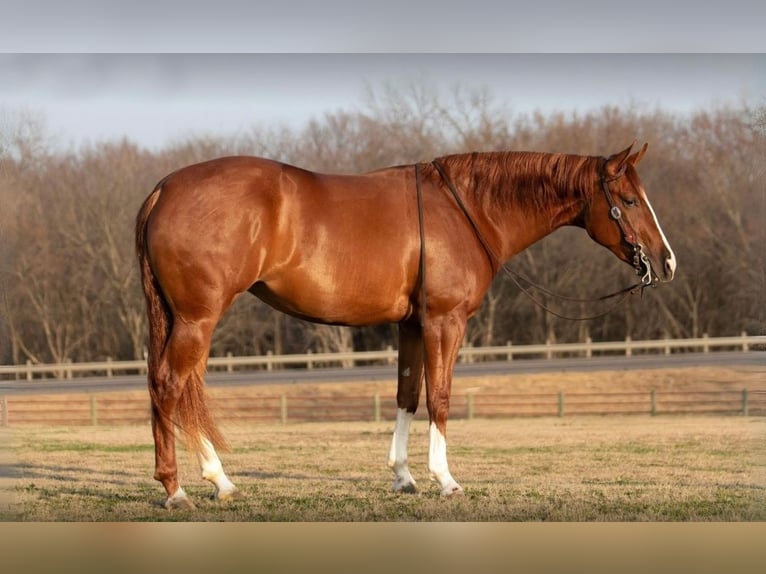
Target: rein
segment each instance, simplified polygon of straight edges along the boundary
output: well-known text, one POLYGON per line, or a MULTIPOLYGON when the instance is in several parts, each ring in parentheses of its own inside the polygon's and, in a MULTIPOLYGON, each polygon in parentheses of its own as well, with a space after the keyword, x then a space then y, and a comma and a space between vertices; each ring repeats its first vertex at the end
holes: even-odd
POLYGON ((420 164, 415 164, 415 169, 416 187, 420 240, 420 279, 421 301, 420 326, 424 330, 427 309, 426 298, 426 274, 425 243, 424 214, 423 206, 422 191, 420 168, 420 164))
MULTIPOLYGON (((475 233, 489 260, 494 276, 501 268, 518 288, 539 307, 559 318, 575 321, 591 320, 602 317, 610 313, 625 301, 628 295, 638 292, 643 293, 643 289, 653 285, 651 277, 651 268, 640 246, 635 240, 635 233, 628 234, 619 207, 615 204, 608 187, 608 183, 617 179, 623 175, 624 170, 608 179, 606 175, 606 159, 604 158, 600 167, 600 184, 610 206, 610 215, 618 225, 625 241, 634 248, 633 265, 639 275, 643 274, 640 282, 600 297, 582 299, 557 294, 539 285, 502 263, 489 245, 443 167, 436 159, 431 162, 475 233), (528 288, 533 287, 547 295, 560 300, 584 303, 605 301, 615 297, 622 296, 616 303, 603 312, 591 316, 573 317, 561 314, 551 309, 532 295, 528 288), (523 286, 520 281, 527 283, 528 287, 523 286)), ((420 188, 420 173, 416 164, 416 175, 418 190, 418 203, 421 226, 421 273, 423 278, 425 273, 424 252, 424 237, 422 221, 422 200, 420 188)), ((425 297, 424 281, 421 286, 425 297)))

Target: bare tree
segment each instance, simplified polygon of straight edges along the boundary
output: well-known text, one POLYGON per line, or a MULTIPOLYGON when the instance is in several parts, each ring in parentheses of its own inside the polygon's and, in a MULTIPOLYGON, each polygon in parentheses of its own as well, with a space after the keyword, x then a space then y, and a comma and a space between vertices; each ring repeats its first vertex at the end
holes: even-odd
MULTIPOLYGON (((589 323, 563 321, 538 308, 502 273, 495 279, 484 304, 468 326, 467 341, 476 345, 577 340, 589 336, 599 339, 699 336, 764 331, 766 263, 761 246, 766 243, 764 173, 766 150, 766 106, 749 109, 714 109, 681 116, 658 111, 609 106, 583 113, 513 114, 510 102, 497 102, 488 91, 458 87, 445 96, 425 80, 399 90, 389 86, 372 89, 359 109, 331 112, 299 128, 257 125, 231 137, 205 136, 182 141, 152 153, 125 141, 105 142, 75 151, 52 152, 42 122, 23 112, 0 113, 0 361, 7 362, 142 357, 146 332, 144 304, 133 254, 133 219, 142 200, 160 178, 183 165, 235 153, 262 155, 323 172, 358 173, 390 165, 424 161, 448 153, 505 149, 606 155, 636 139, 650 141, 650 152, 640 166, 642 179, 680 263, 675 281, 630 300, 624 307, 589 323)), ((352 350, 357 345, 375 349, 397 344, 396 329, 387 326, 356 329, 309 324, 283 315, 249 297, 241 297, 219 324, 211 350, 213 354, 352 350)), ((634 278, 631 270, 606 251, 595 246, 581 230, 560 230, 510 261, 511 267, 551 290, 571 297, 592 297, 621 287, 634 278)), ((587 315, 603 309, 595 305, 563 303, 538 292, 536 298, 565 315, 587 315)))

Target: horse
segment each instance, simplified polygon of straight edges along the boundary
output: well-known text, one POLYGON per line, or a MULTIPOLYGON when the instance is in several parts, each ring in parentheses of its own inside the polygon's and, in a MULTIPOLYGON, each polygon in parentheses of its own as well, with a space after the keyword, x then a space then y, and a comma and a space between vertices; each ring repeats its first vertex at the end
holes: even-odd
POLYGON ((429 424, 428 472, 444 497, 464 492, 449 471, 446 442, 452 373, 469 318, 476 313, 498 269, 515 255, 561 226, 577 226, 641 274, 644 285, 672 281, 677 260, 658 222, 635 168, 647 150, 647 144, 633 154, 634 144, 609 156, 507 151, 448 155, 429 162, 395 166, 357 175, 322 174, 268 159, 242 156, 220 158, 184 167, 162 179, 142 204, 136 219, 136 248, 149 323, 148 381, 155 452, 155 478, 165 487, 165 508, 194 508, 179 481, 175 450, 176 430, 180 430, 198 460, 203 478, 213 484, 215 500, 231 500, 243 496, 225 472, 216 450, 228 448, 205 403, 204 378, 211 337, 218 321, 236 298, 247 291, 278 310, 309 321, 335 325, 358 326, 387 323, 398 323, 397 412, 388 458, 395 492, 417 492, 416 483, 407 464, 408 436, 424 382, 429 424))

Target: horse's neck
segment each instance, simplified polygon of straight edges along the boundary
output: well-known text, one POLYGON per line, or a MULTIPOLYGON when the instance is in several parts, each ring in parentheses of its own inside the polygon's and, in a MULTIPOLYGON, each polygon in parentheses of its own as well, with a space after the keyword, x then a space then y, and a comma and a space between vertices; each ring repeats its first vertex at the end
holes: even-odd
MULTIPOLYGON (((523 205, 518 202, 508 202, 499 206, 486 194, 478 194, 473 197, 484 195, 483 202, 474 208, 482 213, 482 219, 487 222, 494 249, 498 258, 504 262, 562 226, 576 224, 577 217, 583 210, 585 200, 573 198, 564 199, 558 204, 552 205, 547 209, 542 210, 527 203, 523 205)), ((561 198, 568 196, 563 190, 556 190, 561 198)))
POLYGON ((528 209, 515 211, 509 210, 500 225, 501 228, 497 234, 500 240, 499 257, 503 262, 507 261, 517 254, 533 244, 547 236, 557 229, 571 222, 575 216, 569 216, 568 210, 562 209, 560 213, 555 214, 539 213, 528 209))

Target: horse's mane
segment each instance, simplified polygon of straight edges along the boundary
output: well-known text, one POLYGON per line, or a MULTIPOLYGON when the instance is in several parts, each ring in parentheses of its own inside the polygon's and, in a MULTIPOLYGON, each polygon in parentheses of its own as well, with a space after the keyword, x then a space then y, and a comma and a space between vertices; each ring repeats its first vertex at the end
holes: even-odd
POLYGON ((551 210, 568 199, 574 200, 587 199, 598 180, 597 157, 533 152, 485 152, 445 156, 438 159, 454 182, 462 181, 461 193, 472 194, 477 201, 483 202, 487 200, 499 207, 513 206, 526 210, 551 210))

